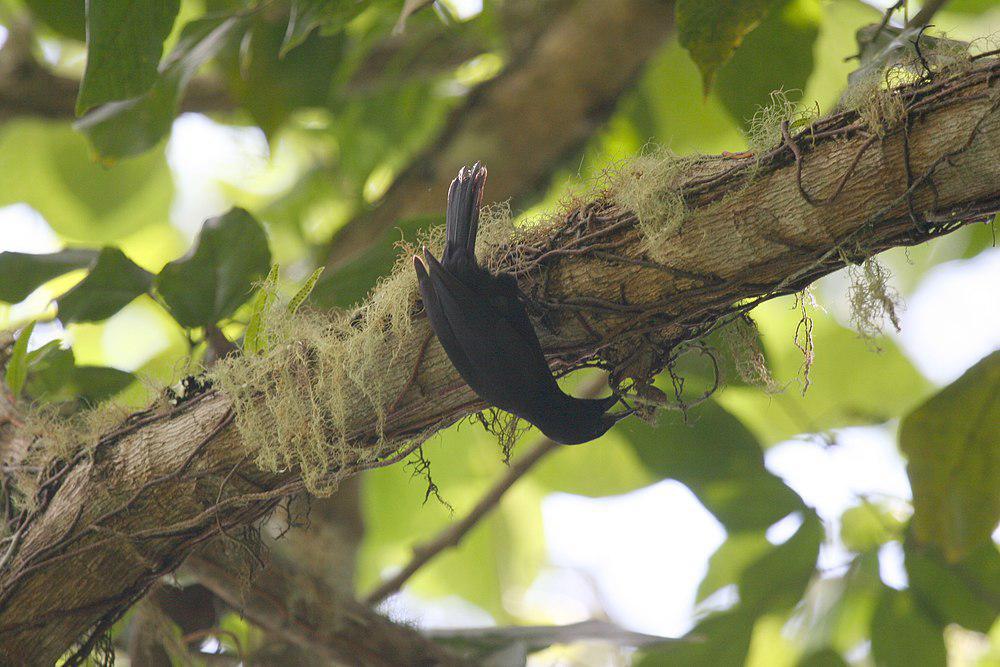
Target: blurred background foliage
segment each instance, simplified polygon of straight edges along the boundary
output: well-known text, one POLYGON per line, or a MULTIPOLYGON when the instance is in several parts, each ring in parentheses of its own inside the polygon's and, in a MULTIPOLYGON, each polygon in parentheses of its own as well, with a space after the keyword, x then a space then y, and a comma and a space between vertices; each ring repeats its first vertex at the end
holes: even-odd
MULTIPOLYGON (((831 111, 856 63, 855 30, 880 20, 883 6, 854 0, 620 2, 620 11, 677 12, 675 30, 664 29, 636 75, 622 82, 614 99, 595 100, 586 135, 537 168, 534 156, 476 144, 462 129, 495 90, 542 60, 559 32, 591 3, 569 0, 441 0, 401 22, 401 0, 188 0, 91 3, 88 17, 82 0, 0 0, 0 308, 0 329, 36 323, 6 374, 8 387, 33 401, 87 403, 111 398, 135 406, 217 353, 220 340, 238 341, 250 317, 249 290, 276 262, 287 296, 319 265, 327 269, 309 299, 319 309, 356 304, 395 261, 394 240, 443 221, 442 209, 394 204, 389 227, 372 222, 406 178, 445 182, 462 161, 521 160, 543 175, 486 197, 508 200, 524 220, 553 208, 620 160, 660 144, 682 154, 744 150, 751 118, 780 89, 804 107, 831 111), (433 161, 445 148, 456 164, 433 161), (360 228, 361 245, 341 232, 360 228)), ((460 545, 430 562, 384 610, 417 626, 564 623, 597 616, 658 635, 692 633, 704 641, 633 653, 595 645, 554 647, 532 657, 537 664, 830 665, 1000 664, 1000 560, 992 534, 1000 514, 998 491, 1000 357, 995 285, 966 281, 950 288, 993 299, 940 333, 932 304, 903 317, 904 332, 866 341, 851 326, 843 272, 822 280, 802 302, 780 299, 754 310, 765 355, 781 392, 746 385, 723 359, 726 385, 703 405, 662 415, 656 427, 625 421, 597 443, 556 451, 527 473, 460 545), (792 342, 804 307, 809 309, 817 352, 804 395, 801 353, 792 342), (600 534, 604 515, 618 517, 634 541, 600 534), (578 553, 610 540, 604 569, 578 553), (575 533, 568 546, 553 537, 559 517, 575 533), (904 479, 902 451, 909 461, 909 485, 883 484, 879 476, 904 479), (589 499, 555 513, 561 493, 589 499), (886 456, 851 460, 867 442, 886 456), (621 553, 646 549, 644 570, 621 553), (667 489, 674 495, 655 500, 650 489, 667 489), (618 587, 615 566, 632 578, 618 587), (615 510, 618 496, 638 499, 615 510)), ((422 450, 444 503, 426 499, 428 480, 411 464, 368 473, 359 488, 364 535, 336 544, 344 554, 299 552, 312 566, 356 561, 356 574, 337 580, 362 594, 408 560, 412 549, 464 514, 505 470, 496 441, 473 422, 464 422, 433 438, 422 450)), ((976 225, 917 248, 882 255, 904 300, 933 292, 952 275, 997 277, 992 226, 976 225)), ((994 0, 952 0, 934 18, 935 25, 957 39, 984 38, 1000 30, 1000 8, 994 0)), ((274 641, 231 612, 220 617, 215 651, 237 635, 248 648, 274 641)), ((708 384, 708 367, 693 353, 679 367, 692 397, 708 384)), ((541 114, 526 83, 513 126, 541 114)), ((578 43, 580 67, 597 67, 578 43)))

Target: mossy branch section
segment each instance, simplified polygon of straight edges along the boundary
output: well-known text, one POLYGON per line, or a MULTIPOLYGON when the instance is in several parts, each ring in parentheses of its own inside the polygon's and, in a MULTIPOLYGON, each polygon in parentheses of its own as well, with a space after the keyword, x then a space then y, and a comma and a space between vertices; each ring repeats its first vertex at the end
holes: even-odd
MULTIPOLYGON (((702 158, 691 164, 680 186, 683 214, 663 221, 671 232, 653 248, 635 215, 605 193, 491 248, 486 260, 514 272, 534 302, 542 343, 555 369, 571 369, 598 356, 620 377, 642 377, 657 369, 658 351, 701 334, 719 320, 761 300, 797 290, 850 261, 860 261, 892 246, 915 244, 998 211, 1000 201, 1000 57, 980 57, 972 67, 894 92, 904 97, 906 112, 875 132, 849 110, 822 119, 757 159, 702 158)), ((131 416, 93 445, 48 471, 38 503, 0 552, 0 659, 10 664, 51 664, 74 644, 104 632, 162 574, 174 568, 198 545, 223 533, 231 536, 272 509, 281 497, 305 488, 301 472, 293 466, 264 472, 235 426, 233 396, 213 391, 175 408, 156 406, 131 416)), ((455 373, 436 342, 425 345, 429 329, 412 294, 408 296, 409 324, 380 328, 385 348, 395 351, 379 369, 381 415, 369 409, 371 397, 346 395, 347 409, 331 446, 346 440, 350 447, 329 453, 344 475, 399 459, 400 447, 483 407, 455 373)), ((307 377, 313 353, 306 350, 301 358, 307 377)), ((241 387, 244 398, 262 387, 241 387)))

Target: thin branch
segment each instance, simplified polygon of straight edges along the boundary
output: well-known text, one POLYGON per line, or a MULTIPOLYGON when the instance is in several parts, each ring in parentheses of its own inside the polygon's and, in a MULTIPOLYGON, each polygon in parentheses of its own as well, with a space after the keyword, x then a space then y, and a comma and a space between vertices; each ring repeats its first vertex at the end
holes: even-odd
MULTIPOLYGON (((497 507, 508 490, 548 454, 561 447, 549 438, 541 437, 529 449, 526 454, 516 460, 462 519, 445 528, 434 538, 413 548, 413 558, 397 573, 380 584, 363 599, 368 605, 376 605, 400 590, 413 575, 446 549, 458 546, 462 539, 488 514, 497 507)), ((582 388, 581 397, 587 398, 596 397, 607 384, 605 378, 601 377, 588 383, 582 388)))

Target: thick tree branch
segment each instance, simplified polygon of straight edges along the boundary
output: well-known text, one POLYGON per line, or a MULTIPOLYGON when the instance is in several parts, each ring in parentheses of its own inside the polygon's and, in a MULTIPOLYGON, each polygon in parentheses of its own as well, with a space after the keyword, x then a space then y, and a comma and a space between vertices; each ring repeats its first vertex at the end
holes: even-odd
MULTIPOLYGON (((970 70, 897 92, 907 114, 885 127, 869 127, 852 111, 824 118, 756 161, 710 157, 693 164, 681 186, 685 212, 650 248, 634 214, 602 196, 519 238, 515 246, 498 249, 494 261, 517 275, 523 289, 546 314, 539 338, 554 367, 572 368, 597 354, 621 373, 642 376, 656 370, 665 348, 700 335, 721 319, 761 301, 800 289, 819 277, 891 247, 919 243, 1000 210, 1000 57, 979 58, 970 70)), ((297 469, 269 473, 256 468, 233 423, 231 398, 215 391, 172 409, 160 406, 133 415, 116 430, 47 473, 38 505, 18 527, 19 544, 1 543, 8 559, 0 572, 0 658, 24 664, 52 663, 83 633, 102 632, 162 574, 178 566, 193 548, 225 532, 230 535, 270 511, 280 498, 304 488, 297 469)), ((436 342, 428 347, 419 367, 419 382, 407 384, 429 328, 420 317, 408 334, 397 340, 400 352, 381 371, 388 392, 406 390, 398 409, 388 417, 384 432, 394 442, 444 426, 483 407, 454 371, 436 342)), ((375 417, 358 396, 357 409, 347 411, 347 428, 359 446, 377 442, 375 417)), ((387 449, 342 468, 344 475, 394 460, 387 449)))
POLYGON ((400 220, 440 212, 440 195, 459 168, 473 156, 489 165, 491 196, 498 201, 519 199, 541 189, 556 167, 580 148, 609 118, 619 97, 630 87, 642 67, 670 35, 673 23, 673 3, 662 0, 582 0, 560 15, 504 73, 475 91, 452 115, 436 142, 411 161, 411 166, 400 175, 373 211, 348 223, 331 241, 326 266, 336 269, 351 260, 400 220))

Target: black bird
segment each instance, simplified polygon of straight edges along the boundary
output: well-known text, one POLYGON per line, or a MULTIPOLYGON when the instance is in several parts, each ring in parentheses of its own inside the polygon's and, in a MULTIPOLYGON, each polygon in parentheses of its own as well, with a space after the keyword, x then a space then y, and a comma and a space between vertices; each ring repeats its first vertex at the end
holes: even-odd
POLYGON ((616 396, 599 399, 577 399, 566 394, 560 389, 550 371, 522 300, 522 295, 513 276, 505 273, 493 274, 479 266, 474 252, 486 169, 477 162, 470 170, 463 167, 449 189, 446 219, 446 241, 441 263, 424 247, 422 259, 415 255, 414 262, 424 306, 433 329, 446 353, 461 376, 480 398, 533 424, 552 440, 562 444, 579 444, 602 436, 621 416, 606 413, 618 401, 616 396))

